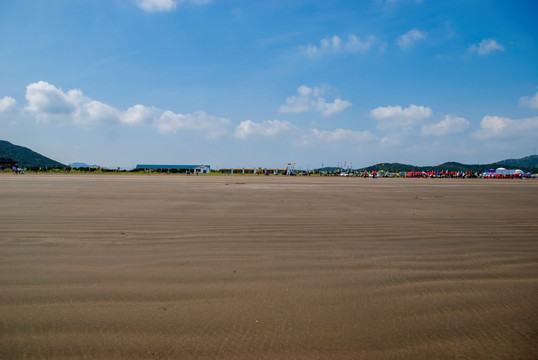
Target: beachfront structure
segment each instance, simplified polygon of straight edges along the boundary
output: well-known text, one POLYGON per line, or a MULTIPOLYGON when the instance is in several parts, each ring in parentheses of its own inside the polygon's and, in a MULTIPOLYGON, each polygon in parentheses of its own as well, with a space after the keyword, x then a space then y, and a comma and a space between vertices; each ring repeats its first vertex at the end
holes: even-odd
POLYGON ((200 173, 204 174, 210 172, 210 165, 160 165, 146 164, 136 165, 136 169, 141 169, 149 171, 166 171, 183 172, 200 173))

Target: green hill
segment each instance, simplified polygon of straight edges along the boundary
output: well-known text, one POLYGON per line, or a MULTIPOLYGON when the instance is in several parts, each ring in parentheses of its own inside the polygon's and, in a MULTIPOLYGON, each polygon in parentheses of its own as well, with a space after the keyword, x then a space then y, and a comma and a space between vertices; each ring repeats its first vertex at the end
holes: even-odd
POLYGON ((7 158, 12 160, 16 163, 18 167, 25 168, 48 167, 64 167, 65 165, 58 162, 42 155, 27 148, 22 146, 15 145, 7 141, 0 140, 0 158, 7 158))
POLYGON ((420 171, 420 167, 412 165, 399 163, 379 163, 381 164, 376 164, 368 167, 359 169, 361 172, 365 170, 369 172, 374 171, 380 171, 382 170, 391 173, 401 172, 420 171))
POLYGON ((512 169, 520 169, 526 172, 538 173, 538 155, 532 155, 519 159, 510 159, 488 164, 464 164, 456 162, 447 162, 439 165, 429 166, 416 166, 407 164, 395 163, 382 163, 359 169, 359 171, 371 171, 375 170, 378 171, 383 170, 389 172, 431 171, 457 171, 482 172, 486 169, 495 169, 501 167, 512 169))
POLYGON ((538 155, 531 155, 526 157, 518 159, 508 159, 500 161, 499 163, 512 167, 518 167, 516 168, 523 167, 534 168, 538 168, 538 155))

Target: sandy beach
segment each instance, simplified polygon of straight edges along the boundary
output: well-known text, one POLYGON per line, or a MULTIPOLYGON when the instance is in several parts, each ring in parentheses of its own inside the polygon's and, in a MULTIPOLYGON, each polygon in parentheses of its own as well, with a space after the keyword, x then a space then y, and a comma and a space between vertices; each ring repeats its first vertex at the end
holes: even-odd
POLYGON ((535 359, 538 355, 538 180, 435 179, 383 179, 304 177, 149 175, 1 175, 0 185, 0 359, 456 359, 535 359))

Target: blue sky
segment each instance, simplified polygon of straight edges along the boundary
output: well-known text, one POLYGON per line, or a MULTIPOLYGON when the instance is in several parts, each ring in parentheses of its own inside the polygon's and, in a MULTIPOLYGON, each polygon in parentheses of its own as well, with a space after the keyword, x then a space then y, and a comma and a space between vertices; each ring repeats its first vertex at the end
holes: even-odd
POLYGON ((85 162, 111 167, 132 167, 138 163, 209 164, 213 167, 281 167, 292 161, 302 168, 337 165, 346 161, 356 168, 389 161, 431 166, 447 161, 482 163, 533 154, 538 144, 538 4, 534 1, 383 0, 357 1, 319 0, 48 0, 3 0, 0 7, 0 138, 32 149, 64 163, 85 162))

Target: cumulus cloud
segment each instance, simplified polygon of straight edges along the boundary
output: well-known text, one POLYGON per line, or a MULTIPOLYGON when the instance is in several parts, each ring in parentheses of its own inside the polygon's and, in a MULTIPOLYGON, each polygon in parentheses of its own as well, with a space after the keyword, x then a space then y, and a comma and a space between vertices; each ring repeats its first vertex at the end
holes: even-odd
POLYGON ((162 111, 154 107, 147 107, 143 105, 137 104, 130 108, 126 111, 120 114, 119 118, 120 122, 130 125, 135 125, 148 123, 152 122, 159 117, 162 111))
POLYGON ((241 139, 245 139, 252 136, 271 137, 288 133, 295 128, 290 122, 285 121, 273 120, 269 120, 258 123, 254 122, 250 120, 247 120, 240 123, 236 128, 235 133, 235 137, 241 139))
POLYGON ((301 52, 308 57, 312 57, 324 55, 332 53, 366 53, 376 44, 377 40, 376 36, 371 35, 361 38, 354 34, 350 34, 345 41, 337 35, 330 37, 323 38, 318 45, 309 44, 305 46, 300 46, 301 52))
POLYGON ((302 85, 297 89, 298 95, 291 96, 286 99, 286 104, 281 106, 279 109, 279 112, 286 113, 299 113, 311 111, 312 108, 311 103, 311 95, 319 97, 319 92, 317 87, 313 89, 304 85, 302 85))
POLYGON ((321 113, 322 115, 327 117, 332 115, 343 111, 346 107, 352 106, 350 102, 346 100, 336 99, 331 103, 327 103, 324 98, 319 98, 315 103, 315 110, 321 113))
POLYGON ((406 33, 399 36, 397 40, 398 45, 402 49, 406 49, 412 46, 416 42, 421 40, 425 40, 427 37, 427 33, 419 30, 417 29, 412 29, 406 33))
POLYGON ((79 120, 82 124, 86 124, 108 122, 115 122, 119 115, 118 110, 104 103, 94 100, 85 103, 81 104, 80 108, 76 111, 75 118, 79 120))
POLYGON ((149 12, 169 12, 175 10, 179 4, 186 2, 191 4, 198 5, 208 4, 212 2, 212 0, 137 0, 137 5, 143 10, 149 12))
POLYGON ((504 51, 505 47, 501 45, 496 42, 496 40, 492 39, 484 39, 477 45, 478 44, 473 44, 469 46, 468 50, 472 53, 476 53, 481 56, 487 55, 495 51, 504 51))
POLYGON ((81 90, 70 90, 67 94, 53 85, 43 81, 40 81, 36 83, 29 84, 26 89, 26 97, 28 104, 26 110, 36 114, 37 119, 46 122, 49 117, 72 114, 76 108, 77 98, 80 98, 81 90))
POLYGON ((28 103, 25 110, 39 122, 46 123, 67 124, 71 123, 81 126, 90 126, 105 123, 111 123, 135 126, 136 125, 149 125, 155 128, 160 134, 173 134, 184 131, 196 131, 205 133, 205 138, 214 139, 226 133, 226 128, 230 123, 229 119, 210 115, 202 111, 186 114, 181 114, 163 110, 138 104, 131 107, 125 111, 121 111, 105 103, 87 97, 78 89, 70 90, 66 92, 44 81, 40 81, 27 86, 26 98, 28 103))
POLYGON ((323 98, 324 94, 324 90, 317 87, 311 88, 302 84, 297 90, 298 94, 291 96, 286 99, 286 103, 279 108, 279 112, 284 113, 301 113, 311 111, 316 111, 327 117, 343 111, 348 107, 352 105, 349 101, 337 98, 333 102, 329 103, 323 98))
POLYGON ((171 111, 164 111, 160 117, 154 120, 152 124, 160 134, 174 134, 180 131, 195 131, 206 132, 206 139, 214 139, 226 134, 226 128, 230 123, 230 119, 209 115, 203 111, 200 111, 188 114, 177 114, 171 111))
POLYGON ((524 96, 519 99, 519 104, 520 106, 529 108, 534 109, 538 109, 538 90, 537 93, 533 96, 524 96))
POLYGON ((481 128, 473 134, 474 137, 479 139, 502 138, 533 137, 538 137, 538 117, 519 119, 512 119, 507 117, 491 116, 488 115, 483 118, 480 125, 481 128))
POLYGON ((447 114, 444 119, 437 123, 433 124, 427 124, 423 125, 421 131, 423 135, 444 136, 463 132, 469 127, 470 123, 465 119, 461 117, 454 117, 447 114))
POLYGON ((406 108, 399 106, 378 107, 370 111, 372 117, 379 121, 378 129, 409 128, 432 116, 433 112, 431 108, 412 104, 406 108))
POLYGON ((28 104, 25 110, 34 115, 38 122, 42 122, 46 123, 51 122, 59 123, 68 122, 73 122, 77 124, 86 125, 109 121, 114 121, 119 116, 119 111, 108 105, 84 96, 81 90, 75 89, 65 92, 51 84, 43 81, 27 85, 26 96, 28 104))
POLYGON ((4 96, 4 97, 0 99, 0 114, 5 113, 9 113, 15 111, 17 105, 16 104, 16 100, 10 97, 6 96, 4 96))
POLYGON ((424 119, 429 117, 433 114, 431 108, 422 106, 417 106, 412 104, 407 108, 402 108, 400 105, 396 106, 378 107, 372 110, 371 113, 373 117, 379 120, 389 119, 394 118, 403 119, 407 118, 424 119))

